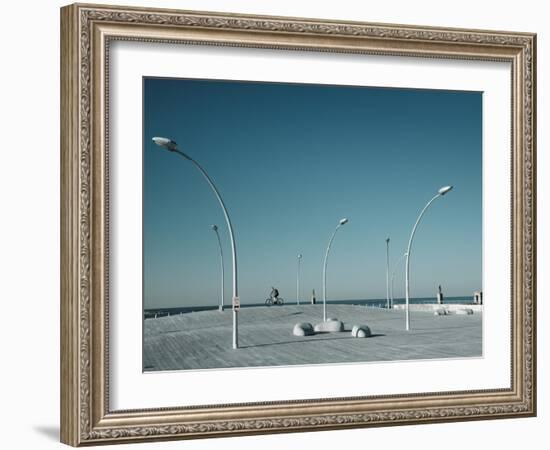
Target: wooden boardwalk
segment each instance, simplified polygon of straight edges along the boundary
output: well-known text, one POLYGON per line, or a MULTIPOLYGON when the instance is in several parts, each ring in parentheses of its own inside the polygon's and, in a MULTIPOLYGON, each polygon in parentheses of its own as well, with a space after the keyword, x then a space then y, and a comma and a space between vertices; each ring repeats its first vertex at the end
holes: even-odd
POLYGON ((435 316, 431 313, 418 311, 411 312, 411 331, 404 330, 405 320, 404 311, 379 309, 356 305, 327 305, 328 316, 343 320, 346 331, 339 333, 325 333, 301 337, 292 335, 293 325, 299 322, 317 323, 322 321, 322 305, 315 305, 260 307, 242 308, 239 313, 239 349, 232 349, 232 311, 204 311, 144 320, 143 367, 145 371, 312 364, 444 358, 471 357, 482 356, 482 314, 435 316), (352 338, 350 332, 352 325, 365 324, 369 326, 373 335, 369 338, 352 338))

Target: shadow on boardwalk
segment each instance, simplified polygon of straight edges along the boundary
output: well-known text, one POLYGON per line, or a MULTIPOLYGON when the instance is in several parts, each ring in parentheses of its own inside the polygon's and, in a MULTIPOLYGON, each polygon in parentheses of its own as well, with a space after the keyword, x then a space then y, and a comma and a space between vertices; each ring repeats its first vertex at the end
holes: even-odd
MULTIPOLYGON (((298 343, 318 344, 325 341, 338 340, 351 340, 355 338, 350 335, 351 329, 349 329, 339 333, 321 332, 316 332, 315 336, 320 335, 324 335, 331 336, 321 339, 311 339, 312 336, 309 336, 310 339, 305 338, 288 341, 269 343, 265 343, 248 346, 243 346, 239 348, 265 347, 265 346, 297 344, 298 343)), ((386 336, 383 334, 373 334, 368 338, 373 338, 377 337, 386 336)))

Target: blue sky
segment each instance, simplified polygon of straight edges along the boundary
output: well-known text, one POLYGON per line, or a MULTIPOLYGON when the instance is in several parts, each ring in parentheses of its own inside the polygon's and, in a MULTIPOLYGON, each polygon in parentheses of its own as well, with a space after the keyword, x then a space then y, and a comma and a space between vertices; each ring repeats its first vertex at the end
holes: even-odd
MULTIPOLYGON (((329 238, 340 218, 347 217, 350 221, 336 235, 328 261, 327 298, 331 300, 345 299, 386 298, 385 238, 390 237, 391 264, 405 251, 410 231, 422 207, 443 185, 454 184, 454 190, 432 204, 417 231, 411 254, 411 297, 434 296, 440 283, 446 296, 470 295, 482 285, 482 92, 469 92, 224 81, 144 78, 143 208, 144 308, 215 305, 219 302, 219 248, 211 224, 218 224, 226 258, 226 302, 231 298, 231 267, 229 238, 221 209, 205 180, 191 163, 152 144, 152 136, 168 136, 207 170, 224 198, 234 224, 239 262, 239 292, 242 304, 265 300, 272 286, 277 286, 286 301, 295 299, 297 253, 303 254, 301 275, 302 299, 309 299, 313 287, 321 298, 323 257, 329 238)), ((395 297, 404 296, 404 270, 402 266, 395 277, 395 297)))

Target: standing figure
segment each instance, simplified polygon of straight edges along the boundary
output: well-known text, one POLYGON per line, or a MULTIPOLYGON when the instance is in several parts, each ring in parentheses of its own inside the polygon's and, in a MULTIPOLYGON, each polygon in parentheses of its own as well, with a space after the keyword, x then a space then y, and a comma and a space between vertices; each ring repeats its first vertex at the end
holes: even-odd
POLYGON ((438 290, 437 299, 437 303, 439 304, 443 304, 443 295, 441 285, 439 285, 438 290))

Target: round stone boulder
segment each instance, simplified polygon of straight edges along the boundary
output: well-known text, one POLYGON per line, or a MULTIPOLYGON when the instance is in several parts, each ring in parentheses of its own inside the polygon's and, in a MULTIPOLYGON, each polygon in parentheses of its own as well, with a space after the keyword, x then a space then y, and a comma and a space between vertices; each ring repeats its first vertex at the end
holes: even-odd
POLYGON ((439 309, 434 310, 434 315, 437 316, 447 315, 447 311, 445 309, 441 308, 439 309))
POLYGON ((314 334, 314 330, 312 324, 303 322, 302 323, 298 323, 294 326, 293 331, 293 335, 298 336, 307 336, 312 335, 314 334))
POLYGON ((340 332, 344 330, 344 325, 342 321, 336 320, 329 320, 331 321, 322 322, 315 325, 314 330, 316 332, 340 332))
POLYGON ((366 325, 354 325, 352 329, 351 334, 352 337, 363 338, 369 337, 371 336, 371 332, 370 328, 366 325))
POLYGON ((468 308, 464 308, 462 309, 458 309, 456 310, 456 314, 461 315, 470 315, 474 314, 474 311, 472 309, 468 308))

